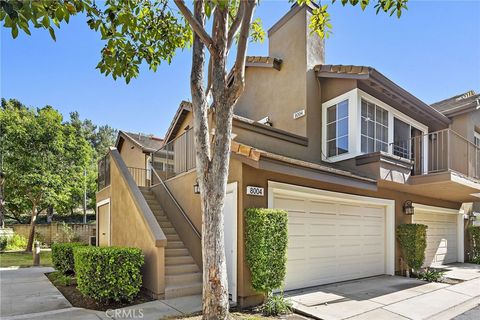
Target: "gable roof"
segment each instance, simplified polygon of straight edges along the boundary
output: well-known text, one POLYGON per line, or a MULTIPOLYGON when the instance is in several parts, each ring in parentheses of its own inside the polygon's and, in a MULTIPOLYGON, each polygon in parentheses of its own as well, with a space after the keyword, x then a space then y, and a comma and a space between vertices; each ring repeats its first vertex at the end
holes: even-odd
POLYGON ((431 107, 438 111, 447 116, 453 116, 472 111, 480 109, 480 94, 475 93, 475 91, 471 90, 469 91, 440 101, 432 104, 431 107))
POLYGON ((173 137, 177 134, 187 114, 192 111, 192 103, 184 100, 180 103, 179 107, 176 112, 168 129, 164 140, 166 144, 172 137, 173 137))
POLYGON ((373 68, 368 66, 342 65, 318 65, 314 68, 319 78, 327 78, 354 79, 358 81, 358 88, 371 94, 377 96, 381 100, 392 106, 413 118, 418 119, 423 122, 428 124, 432 129, 437 130, 443 129, 450 124, 450 119, 416 97, 373 68))
POLYGON ((156 137, 152 135, 148 135, 140 133, 133 133, 125 131, 119 131, 115 145, 119 150, 120 150, 124 140, 128 140, 140 148, 145 152, 153 152, 157 150, 163 146, 163 139, 156 137))

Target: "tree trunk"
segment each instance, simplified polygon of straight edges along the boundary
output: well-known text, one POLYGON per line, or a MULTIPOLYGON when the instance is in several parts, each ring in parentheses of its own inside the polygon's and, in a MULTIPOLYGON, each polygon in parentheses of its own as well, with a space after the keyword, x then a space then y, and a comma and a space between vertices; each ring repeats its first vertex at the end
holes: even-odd
POLYGON ((36 205, 32 205, 31 219, 30 226, 29 236, 27 245, 26 250, 28 252, 32 252, 34 238, 35 234, 35 230, 37 215, 36 205))
POLYGON ((51 224, 50 223, 52 222, 54 213, 54 210, 52 206, 49 206, 47 209, 47 223, 51 224))

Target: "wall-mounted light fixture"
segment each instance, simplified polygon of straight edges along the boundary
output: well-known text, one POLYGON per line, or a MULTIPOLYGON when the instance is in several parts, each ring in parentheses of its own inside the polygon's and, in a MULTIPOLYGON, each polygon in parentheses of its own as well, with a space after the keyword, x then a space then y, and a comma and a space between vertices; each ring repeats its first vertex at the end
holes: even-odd
POLYGON ((200 194, 200 190, 198 182, 195 182, 197 183, 193 186, 194 192, 194 194, 200 194))
POLYGON ((403 210, 406 215, 413 215, 414 213, 414 208, 413 204, 411 200, 406 200, 408 201, 405 201, 403 206, 403 210))

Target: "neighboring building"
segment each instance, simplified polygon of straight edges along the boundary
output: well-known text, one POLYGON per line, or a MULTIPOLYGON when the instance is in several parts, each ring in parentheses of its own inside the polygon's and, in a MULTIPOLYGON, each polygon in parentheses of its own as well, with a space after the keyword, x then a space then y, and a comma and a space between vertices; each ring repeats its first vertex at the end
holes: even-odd
MULTIPOLYGON (((472 148, 461 135, 455 133, 452 120, 420 100, 371 67, 359 66, 324 65, 324 42, 309 32, 308 25, 313 5, 295 6, 269 30, 269 57, 247 57, 246 88, 235 108, 232 149, 225 207, 225 240, 230 299, 244 306, 255 304, 261 298, 250 286, 250 275, 245 256, 244 210, 251 207, 283 208, 289 211, 289 241, 285 291, 317 285, 383 274, 391 275, 401 270, 401 252, 395 240, 395 227, 403 223, 423 223, 429 226, 425 265, 440 265, 464 260, 464 215, 458 212, 463 203, 473 202, 480 190, 478 163, 479 148, 472 148), (406 213, 411 205, 415 208, 413 216, 406 213)), ((105 245, 125 245, 141 247, 146 255, 145 286, 160 298, 201 293, 201 218, 200 196, 195 193, 196 180, 191 107, 183 101, 166 135, 162 149, 152 155, 155 162, 158 158, 170 165, 154 172, 152 186, 138 188, 128 170, 124 154, 111 150, 110 184, 97 193, 99 242, 105 245)), ((215 115, 212 110, 209 115, 213 124, 215 115)))

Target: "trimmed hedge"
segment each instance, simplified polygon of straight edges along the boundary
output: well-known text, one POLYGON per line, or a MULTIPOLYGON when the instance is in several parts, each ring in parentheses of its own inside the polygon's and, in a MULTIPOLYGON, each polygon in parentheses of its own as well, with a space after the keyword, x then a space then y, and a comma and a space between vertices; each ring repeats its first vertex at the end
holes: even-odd
POLYGON ((71 243, 55 243, 51 245, 52 253, 52 261, 54 268, 63 273, 63 274, 74 273, 74 262, 73 249, 80 246, 85 246, 88 244, 73 242, 71 243))
POLYGON ((480 260, 480 226, 470 226, 468 229, 468 233, 470 237, 471 243, 471 254, 472 252, 471 261, 477 264, 480 260))
POLYGON ((74 249, 75 270, 77 281, 77 288, 84 295, 99 301, 106 301, 110 300, 119 301, 132 301, 140 290, 142 283, 141 268, 144 263, 144 256, 141 250, 137 248, 115 247, 90 247, 78 247, 74 249))
POLYGON ((422 266, 424 262, 425 258, 425 251, 427 243, 426 240, 426 231, 428 227, 422 224, 402 224, 397 227, 396 234, 399 242, 402 249, 404 258, 409 268, 413 269, 416 273, 422 266))
POLYGON ((288 214, 285 210, 267 209, 251 208, 246 210, 246 255, 251 274, 253 288, 258 291, 264 293, 268 296, 275 289, 282 288, 286 272, 286 254, 288 238, 287 231, 288 214))

